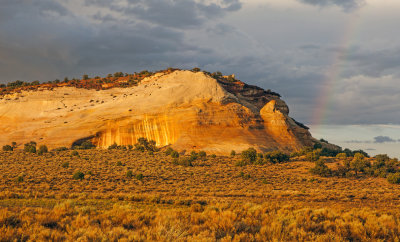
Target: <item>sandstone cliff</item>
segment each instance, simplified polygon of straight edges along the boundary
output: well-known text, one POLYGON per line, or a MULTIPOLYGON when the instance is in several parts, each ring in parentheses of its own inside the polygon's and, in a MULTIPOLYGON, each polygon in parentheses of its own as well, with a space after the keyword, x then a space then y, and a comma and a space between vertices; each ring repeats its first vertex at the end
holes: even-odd
POLYGON ((211 153, 227 154, 232 150, 240 151, 252 147, 262 151, 278 149, 286 151, 294 151, 306 145, 311 147, 315 141, 306 128, 289 117, 289 110, 278 94, 234 80, 216 79, 202 72, 182 71, 175 71, 171 73, 159 73, 144 79, 138 86, 126 88, 114 88, 106 90, 90 90, 72 87, 57 87, 50 90, 43 89, 7 94, 0 98, 0 144, 6 144, 15 141, 20 144, 34 140, 40 144, 46 144, 51 148, 71 145, 87 139, 92 141, 96 146, 105 148, 115 143, 122 145, 134 144, 138 138, 143 137, 153 140, 160 146, 171 145, 178 150, 204 150, 211 153))

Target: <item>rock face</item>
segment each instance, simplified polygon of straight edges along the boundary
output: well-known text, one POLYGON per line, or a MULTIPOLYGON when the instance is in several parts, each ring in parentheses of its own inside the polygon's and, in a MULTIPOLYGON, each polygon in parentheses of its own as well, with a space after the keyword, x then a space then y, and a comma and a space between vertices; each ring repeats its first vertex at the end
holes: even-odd
POLYGON ((45 144, 51 148, 63 146, 69 147, 84 140, 89 140, 98 147, 105 148, 115 143, 122 145, 135 144, 137 139, 141 137, 156 141, 158 146, 170 145, 179 150, 204 150, 211 153, 225 154, 233 150, 239 151, 252 147, 262 151, 278 149, 290 152, 305 146, 312 146, 315 141, 306 128, 289 117, 289 110, 285 102, 281 100, 278 94, 237 81, 217 80, 202 72, 175 71, 169 74, 159 73, 145 79, 136 87, 101 90, 90 90, 71 87, 58 87, 51 90, 23 91, 19 93, 8 94, 0 99, 0 144, 4 145, 16 141, 19 145, 33 140, 41 144, 45 144))

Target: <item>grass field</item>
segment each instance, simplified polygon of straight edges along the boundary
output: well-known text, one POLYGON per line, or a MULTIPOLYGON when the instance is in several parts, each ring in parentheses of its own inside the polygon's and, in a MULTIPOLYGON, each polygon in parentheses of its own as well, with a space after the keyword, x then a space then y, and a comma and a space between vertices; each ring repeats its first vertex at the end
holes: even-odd
MULTIPOLYGON (((213 241, 217 240, 228 241, 291 241, 295 240, 318 241, 354 241, 367 240, 398 241, 400 237, 400 186, 388 183, 384 178, 369 177, 347 178, 331 177, 327 178, 311 175, 309 170, 315 164, 298 158, 282 164, 235 166, 240 157, 210 157, 194 161, 192 166, 175 165, 170 157, 161 152, 150 154, 132 150, 80 150, 77 157, 68 150, 40 155, 18 151, 0 153, 0 239, 4 241, 21 240, 114 241, 118 240, 135 241, 157 240, 176 241, 213 241), (73 179, 77 171, 84 174, 83 179, 73 179)), ((327 164, 333 168, 341 161, 331 158, 327 164)))

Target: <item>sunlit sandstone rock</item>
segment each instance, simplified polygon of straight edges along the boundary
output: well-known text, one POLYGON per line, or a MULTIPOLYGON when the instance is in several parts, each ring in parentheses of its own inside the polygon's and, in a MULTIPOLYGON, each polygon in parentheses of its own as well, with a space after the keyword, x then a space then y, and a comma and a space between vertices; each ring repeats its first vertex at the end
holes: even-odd
POLYGON ((0 144, 4 145, 15 141, 20 145, 33 140, 40 144, 45 144, 51 148, 63 146, 69 147, 84 140, 89 140, 99 147, 105 148, 115 143, 122 145, 134 144, 139 137, 155 140, 158 146, 172 145, 172 147, 181 150, 204 150, 211 153, 226 154, 233 150, 239 151, 252 147, 262 151, 280 149, 288 152, 297 150, 306 145, 311 146, 315 141, 306 128, 288 116, 289 110, 284 101, 275 93, 253 86, 247 85, 242 82, 219 81, 201 72, 177 71, 169 74, 160 73, 145 79, 136 87, 111 89, 98 91, 68 87, 60 87, 49 90, 25 91, 4 96, 0 101, 0 144))

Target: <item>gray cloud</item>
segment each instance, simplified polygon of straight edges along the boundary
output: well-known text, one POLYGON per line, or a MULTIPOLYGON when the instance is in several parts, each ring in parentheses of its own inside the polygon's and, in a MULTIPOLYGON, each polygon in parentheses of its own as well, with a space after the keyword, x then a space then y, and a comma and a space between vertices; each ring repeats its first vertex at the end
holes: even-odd
POLYGON ((374 143, 390 143, 395 142, 397 141, 387 136, 376 136, 378 137, 374 137, 374 143))
POLYGON ((208 49, 194 45, 185 40, 185 31, 191 28, 198 28, 210 21, 221 17, 226 13, 238 10, 242 6, 238 0, 226 0, 208 3, 193 1, 173 0, 169 1, 141 0, 129 0, 126 7, 121 7, 122 0, 107 1, 99 0, 87 0, 82 8, 89 8, 86 15, 78 14, 76 10, 61 1, 45 0, 37 0, 34 5, 30 0, 6 0, 2 5, 0 15, 6 19, 0 22, 0 32, 9 34, 0 36, 0 77, 3 82, 17 79, 31 81, 36 79, 45 81, 68 76, 79 76, 85 73, 92 73, 96 75, 103 75, 119 70, 131 72, 143 69, 153 69, 185 65, 186 59, 210 53, 208 49))
POLYGON ((165 27, 174 28, 188 28, 197 27, 212 19, 222 17, 225 13, 239 10, 243 6, 239 0, 226 0, 208 3, 204 3, 204 1, 188 0, 171 0, 167 1, 151 0, 129 0, 124 4, 125 1, 119 0, 112 0, 108 1, 100 0, 85 0, 85 5, 87 6, 102 7, 117 13, 119 16, 132 17, 165 27))
POLYGON ((368 140, 348 140, 350 141, 345 141, 345 143, 354 144, 370 143, 372 142, 368 140))
MULTIPOLYGON (((313 115, 320 105, 318 95, 326 87, 326 81, 333 68, 341 72, 333 73, 334 79, 326 110, 324 122, 335 124, 398 123, 400 119, 399 95, 400 67, 400 35, 393 30, 397 23, 381 23, 374 18, 375 30, 362 31, 365 35, 359 40, 354 40, 349 48, 339 45, 344 26, 342 9, 332 8, 326 11, 307 7, 276 9, 259 5, 243 4, 238 0, 89 0, 82 1, 76 0, 63 1, 58 0, 3 0, 0 10, 0 33, 6 33, 0 35, 0 82, 12 81, 17 79, 30 81, 37 80, 46 81, 66 77, 78 77, 85 73, 92 75, 104 75, 118 71, 131 72, 146 69, 155 70, 169 67, 190 68, 196 66, 209 71, 221 71, 227 74, 235 73, 242 80, 280 93, 288 104, 295 119, 306 124, 312 123, 313 115), (332 60, 339 53, 340 58, 336 67, 332 60)), ((335 5, 347 10, 362 6, 364 1, 313 0, 298 0, 304 3, 323 7, 335 5)))
POLYGON ((298 0, 301 2, 312 5, 323 7, 331 6, 335 5, 340 7, 342 8, 346 11, 350 11, 360 7, 364 5, 365 4, 365 0, 298 0))

